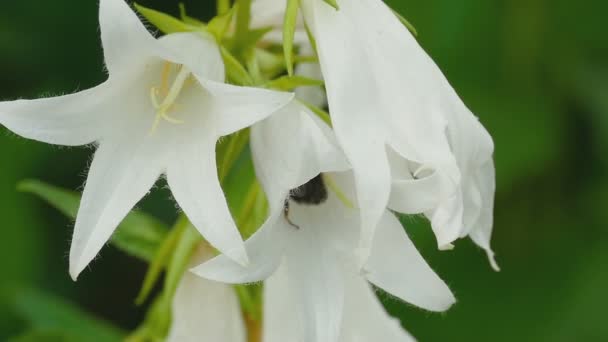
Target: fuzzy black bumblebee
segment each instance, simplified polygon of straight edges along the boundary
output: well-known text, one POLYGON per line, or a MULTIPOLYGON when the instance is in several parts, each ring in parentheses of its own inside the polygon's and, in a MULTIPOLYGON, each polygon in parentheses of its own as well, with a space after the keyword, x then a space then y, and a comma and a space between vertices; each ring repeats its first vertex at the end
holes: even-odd
POLYGON ((317 205, 321 204, 327 200, 328 194, 326 186, 320 173, 315 177, 306 183, 297 188, 291 190, 289 198, 299 204, 317 205))
POLYGON ((285 199, 284 208, 284 215, 289 224, 299 229, 300 227, 292 222, 289 217, 289 211, 290 207, 289 203, 290 199, 299 204, 312 205, 319 205, 326 201, 328 197, 328 191, 321 174, 320 174, 297 188, 291 190, 289 196, 285 199))

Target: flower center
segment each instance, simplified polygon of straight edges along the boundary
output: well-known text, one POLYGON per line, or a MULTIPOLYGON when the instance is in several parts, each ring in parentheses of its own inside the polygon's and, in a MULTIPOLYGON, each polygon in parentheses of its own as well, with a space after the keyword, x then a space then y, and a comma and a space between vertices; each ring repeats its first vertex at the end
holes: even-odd
POLYGON ((175 103, 181 92, 191 79, 191 73, 189 69, 182 65, 175 65, 169 62, 165 62, 162 70, 160 87, 152 87, 150 91, 150 98, 153 105, 157 111, 153 125, 151 129, 151 133, 154 133, 162 120, 175 124, 181 124, 185 122, 168 114, 175 109, 178 104, 175 103), (171 86, 169 82, 170 77, 175 66, 179 70, 171 86))

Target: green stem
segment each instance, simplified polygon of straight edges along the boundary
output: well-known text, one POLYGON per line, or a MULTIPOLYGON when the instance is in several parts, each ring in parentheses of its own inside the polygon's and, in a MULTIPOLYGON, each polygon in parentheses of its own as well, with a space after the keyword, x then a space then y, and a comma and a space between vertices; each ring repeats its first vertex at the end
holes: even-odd
POLYGON ((251 0, 239 0, 238 3, 235 38, 237 47, 242 45, 241 43, 246 40, 248 36, 251 17, 251 0))
POLYGON ((223 15, 229 11, 230 9, 230 0, 217 0, 217 14, 219 15, 223 15))

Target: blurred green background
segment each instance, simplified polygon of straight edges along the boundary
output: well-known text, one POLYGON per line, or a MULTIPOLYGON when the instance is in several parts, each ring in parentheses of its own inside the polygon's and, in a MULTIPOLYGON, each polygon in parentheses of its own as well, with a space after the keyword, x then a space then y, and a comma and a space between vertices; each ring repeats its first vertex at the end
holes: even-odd
MULTIPOLYGON (((494 248, 503 271, 494 274, 481 251, 467 241, 460 241, 453 252, 439 252, 425 222, 408 218, 404 220, 425 257, 455 292, 460 302, 446 314, 430 314, 385 298, 390 311, 402 318, 405 327, 421 341, 608 341, 605 309, 608 304, 608 235, 606 223, 608 219, 608 37, 605 27, 606 0, 515 0, 489 1, 467 0, 386 0, 418 28, 420 42, 440 66, 454 87, 491 133, 496 143, 497 192, 494 248)), ((19 341, 38 341, 42 334, 58 332, 56 341, 61 341, 59 327, 70 324, 86 327, 85 323, 71 322, 69 312, 84 310, 128 332, 142 319, 144 311, 133 304, 147 266, 109 246, 75 284, 67 274, 67 254, 73 223, 35 197, 17 192, 16 183, 26 178, 35 178, 72 189, 81 189, 92 148, 60 148, 24 140, 2 129, 0 135, 0 218, 2 233, 0 248, 0 340, 22 335, 19 341), (73 302, 74 306, 63 307, 62 300, 73 302), (68 311, 53 315, 54 309, 68 311)), ((26 98, 67 93, 93 86, 105 80, 97 23, 97 1, 58 0, 52 1, 0 1, 0 99, 26 98)), ((139 206, 169 223, 176 216, 167 191, 161 186, 139 206)), ((208 20, 214 10, 211 0, 184 0, 190 15, 208 20)), ((142 0, 140 4, 177 14, 177 0, 142 0)))

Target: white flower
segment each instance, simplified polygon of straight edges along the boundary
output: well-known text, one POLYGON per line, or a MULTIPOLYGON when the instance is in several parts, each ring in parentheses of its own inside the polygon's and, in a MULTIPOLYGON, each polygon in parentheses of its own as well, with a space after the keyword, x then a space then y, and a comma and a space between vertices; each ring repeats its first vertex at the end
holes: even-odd
POLYGON ((242 240, 230 214, 217 178, 215 155, 215 144, 219 137, 232 133, 259 121, 291 101, 293 95, 259 89, 224 85, 224 67, 216 43, 209 38, 194 34, 174 34, 155 40, 123 0, 100 0, 101 35, 109 77, 106 82, 94 88, 70 95, 36 100, 23 100, 0 103, 0 123, 23 137, 53 144, 76 146, 95 142, 99 144, 90 169, 75 227, 70 256, 70 273, 74 279, 95 256, 111 235, 118 224, 140 199, 149 191, 161 174, 165 174, 174 197, 191 221, 209 242, 236 261, 245 264, 247 259, 242 240))
POLYGON ((364 258, 373 238, 373 232, 389 201, 393 184, 391 204, 404 213, 427 213, 431 220, 440 248, 449 248, 452 242, 473 229, 477 241, 489 236, 487 223, 480 230, 471 226, 472 221, 463 217, 463 206, 470 207, 466 202, 474 200, 479 207, 478 198, 471 194, 471 179, 483 192, 484 219, 491 219, 493 188, 493 178, 487 171, 483 177, 476 176, 478 169, 471 166, 491 157, 490 139, 477 140, 481 126, 471 129, 470 120, 476 120, 459 98, 439 69, 418 44, 412 35, 381 0, 338 0, 339 10, 334 9, 322 0, 301 0, 304 16, 316 39, 320 62, 326 85, 334 130, 354 170, 362 217, 362 252, 364 258), (392 172, 387 153, 392 154, 397 163, 408 163, 409 179, 392 172), (482 144, 483 157, 470 155, 477 143, 482 144))
MULTIPOLYGON (((369 284, 360 277, 352 277, 344 283, 344 314, 341 324, 338 342, 367 342, 371 341, 394 342, 408 342, 416 340, 402 328, 398 320, 388 315, 369 284)), ((299 322, 303 319, 300 315, 301 311, 296 309, 300 303, 296 300, 299 293, 293 291, 293 286, 284 267, 282 267, 271 277, 265 281, 264 292, 265 315, 264 320, 264 342, 293 342, 306 341, 300 338, 301 334, 298 330, 300 326, 299 322)))
POLYGON ((394 153, 389 153, 393 178, 393 185, 389 206, 392 210, 409 213, 424 212, 431 219, 435 233, 440 240, 449 239, 456 235, 460 237, 470 236, 473 241, 487 252, 490 263, 495 270, 499 270, 490 245, 493 221, 493 211, 495 187, 495 174, 492 156, 494 147, 491 137, 475 117, 465 110, 456 112, 450 112, 448 131, 451 146, 462 172, 462 181, 456 192, 446 198, 441 197, 440 183, 435 173, 421 173, 415 176, 417 166, 400 158, 394 153))
POLYGON ((276 115, 254 126, 252 130, 252 150, 257 174, 269 200, 270 217, 257 233, 246 242, 251 264, 244 267, 223 256, 217 257, 194 269, 196 274, 209 279, 231 283, 247 283, 265 280, 281 267, 288 277, 290 290, 295 306, 302 314, 297 330, 303 341, 337 342, 342 330, 342 322, 345 309, 358 303, 349 303, 351 286, 368 281, 401 299, 428 310, 444 311, 456 301, 449 289, 430 268, 419 254, 394 215, 385 209, 374 239, 370 257, 361 273, 357 251, 361 223, 359 210, 349 207, 348 203, 356 199, 351 172, 323 173, 328 189, 328 200, 318 205, 300 205, 291 199, 288 219, 283 212, 284 201, 290 190, 307 182, 322 172, 345 171, 349 168, 328 127, 304 109, 286 107, 281 115, 276 115))
MULTIPOLYGON (((176 342, 218 341, 225 342, 246 342, 246 331, 239 302, 232 286, 203 279, 187 271, 181 280, 173 301, 172 324, 167 342, 176 342)), ((194 259, 199 261, 209 258, 212 254, 204 252, 194 259)))

